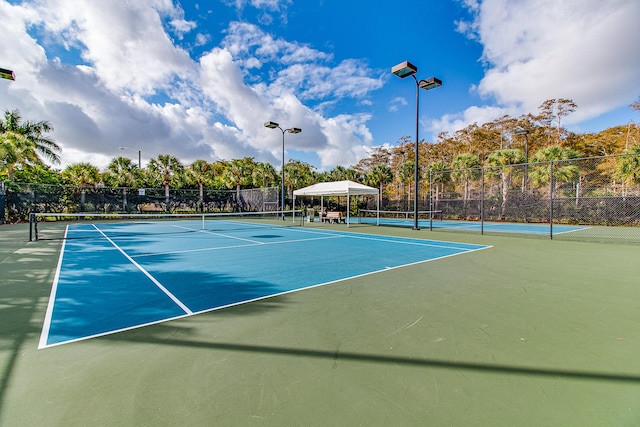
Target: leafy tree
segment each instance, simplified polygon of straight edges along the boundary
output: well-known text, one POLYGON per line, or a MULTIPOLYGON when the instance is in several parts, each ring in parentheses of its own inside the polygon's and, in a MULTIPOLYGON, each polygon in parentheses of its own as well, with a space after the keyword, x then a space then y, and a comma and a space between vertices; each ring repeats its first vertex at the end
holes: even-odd
POLYGON ((61 149, 55 142, 43 134, 54 130, 48 121, 32 122, 28 121, 23 122, 18 110, 5 111, 4 118, 0 120, 0 171, 6 170, 8 180, 14 180, 14 171, 17 165, 32 165, 43 162, 41 156, 55 163, 59 163, 60 159, 57 153, 61 149))
POLYGON ((522 164, 525 160, 524 154, 518 149, 504 149, 493 152, 487 158, 486 164, 490 166, 499 167, 499 172, 502 182, 502 199, 500 215, 501 217, 505 216, 506 205, 508 201, 509 191, 513 175, 515 170, 513 165, 522 164))
POLYGON ((539 108, 539 120, 548 130, 548 143, 551 143, 551 138, 553 133, 552 128, 554 121, 556 125, 555 130, 555 141, 558 145, 564 130, 561 125, 561 121, 563 117, 567 116, 573 112, 579 107, 570 99, 558 98, 560 99, 550 99, 543 102, 539 108))
POLYGON ((38 163, 33 165, 24 165, 14 170, 15 175, 14 177, 17 182, 32 183, 52 185, 58 185, 62 184, 62 177, 59 170, 52 169, 52 167, 42 163, 38 163))
POLYGON ((384 165, 388 166, 390 163, 391 154, 389 150, 385 147, 373 147, 370 152, 368 157, 360 160, 353 168, 363 175, 365 175, 371 171, 379 165, 384 165))

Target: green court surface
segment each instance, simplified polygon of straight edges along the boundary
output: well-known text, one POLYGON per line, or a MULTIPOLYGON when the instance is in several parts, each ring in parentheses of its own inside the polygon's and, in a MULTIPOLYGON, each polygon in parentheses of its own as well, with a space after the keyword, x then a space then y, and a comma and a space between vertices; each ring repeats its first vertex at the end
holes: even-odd
MULTIPOLYGON (((0 426, 360 426, 640 426, 640 246, 436 232, 389 227, 332 225, 312 223, 308 227, 486 245, 492 249, 420 263, 162 323, 44 349, 37 349, 62 241, 28 242, 27 226, 0 225, 0 426)), ((293 260, 300 275, 309 274, 304 267, 329 254, 317 252, 312 242, 293 260)))

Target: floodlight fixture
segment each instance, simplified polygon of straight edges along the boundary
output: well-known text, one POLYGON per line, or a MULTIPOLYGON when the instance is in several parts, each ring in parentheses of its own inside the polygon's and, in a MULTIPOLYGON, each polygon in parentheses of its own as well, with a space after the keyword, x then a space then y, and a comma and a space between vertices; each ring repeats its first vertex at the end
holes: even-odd
POLYGON ((6 79, 10 80, 15 81, 15 75, 13 71, 8 69, 0 68, 0 78, 6 79))
POLYGON ((401 78, 405 78, 414 74, 417 72, 417 67, 407 61, 405 61, 392 67, 392 73, 401 78))
POLYGON ((428 90, 434 89, 439 87, 442 86, 442 81, 439 79, 435 77, 430 77, 432 78, 421 80, 420 80, 418 85, 421 89, 428 90))

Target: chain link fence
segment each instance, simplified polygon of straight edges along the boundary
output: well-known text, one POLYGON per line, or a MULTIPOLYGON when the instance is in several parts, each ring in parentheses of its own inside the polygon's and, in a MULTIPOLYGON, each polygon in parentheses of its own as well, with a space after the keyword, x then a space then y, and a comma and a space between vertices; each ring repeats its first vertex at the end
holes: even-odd
MULTIPOLYGON (((432 172, 429 176, 429 187, 425 199, 420 201, 421 210, 441 211, 442 219, 452 221, 528 223, 547 224, 549 228, 548 236, 554 239, 593 241, 607 241, 640 244, 640 156, 636 155, 616 156, 563 160, 535 163, 432 172), (554 232, 554 225, 576 225, 575 230, 554 232)), ((446 229, 447 222, 443 221, 442 229, 446 229)), ((486 228, 480 227, 481 233, 486 233, 486 228)))
POLYGON ((224 190, 204 188, 201 195, 199 189, 169 189, 168 196, 162 188, 145 188, 141 189, 127 188, 83 187, 12 182, 6 181, 0 187, 0 223, 28 221, 29 212, 40 213, 44 212, 55 213, 205 213, 228 212, 260 212, 277 211, 279 192, 278 187, 232 190, 224 190))

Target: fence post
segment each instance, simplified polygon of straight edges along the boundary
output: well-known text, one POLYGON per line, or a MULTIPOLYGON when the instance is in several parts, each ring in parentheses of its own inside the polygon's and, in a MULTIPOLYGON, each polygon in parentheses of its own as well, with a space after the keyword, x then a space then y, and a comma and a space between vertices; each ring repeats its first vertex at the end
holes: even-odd
POLYGON ((433 203, 433 170, 430 170, 429 173, 429 212, 429 230, 432 231, 433 229, 433 212, 434 208, 433 203))
POLYGON ((4 224, 6 222, 5 209, 5 186, 4 181, 0 181, 0 225, 4 224))
POLYGON ((550 225, 549 234, 550 232, 550 239, 553 239, 553 219, 554 215, 553 210, 554 188, 553 163, 555 162, 551 161, 550 164, 549 173, 550 207, 549 211, 550 213, 549 219, 550 225))
POLYGON ((485 234, 484 233, 484 217, 485 211, 484 213, 485 191, 485 169, 483 166, 481 169, 481 204, 480 211, 481 231, 481 235, 485 234))

